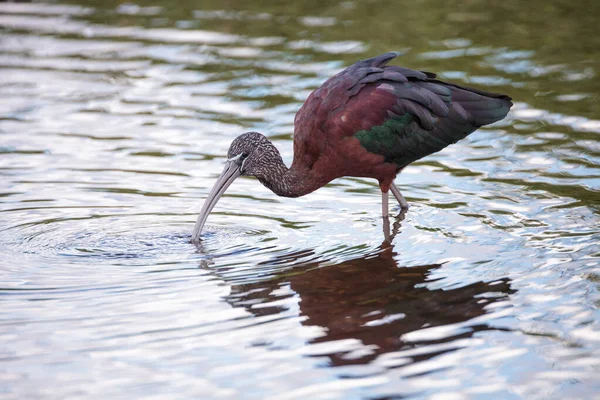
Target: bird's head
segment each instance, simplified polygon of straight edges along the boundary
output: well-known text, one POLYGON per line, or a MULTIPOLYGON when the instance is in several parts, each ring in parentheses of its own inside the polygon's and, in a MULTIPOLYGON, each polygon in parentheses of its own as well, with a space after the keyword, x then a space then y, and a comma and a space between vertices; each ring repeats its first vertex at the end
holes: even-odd
POLYGON ((227 155, 227 160, 223 170, 209 194, 198 217, 192 236, 192 242, 197 242, 203 227, 208 216, 220 198, 237 177, 242 175, 247 176, 255 176, 260 179, 268 173, 269 169, 273 167, 277 162, 282 163, 279 153, 273 144, 262 134, 255 132, 246 132, 235 139, 230 146, 227 155))
POLYGON ((257 132, 246 132, 235 139, 230 145, 227 156, 227 162, 237 166, 241 175, 248 176, 259 176, 267 166, 264 164, 268 163, 269 156, 274 148, 272 144, 264 135, 257 132))

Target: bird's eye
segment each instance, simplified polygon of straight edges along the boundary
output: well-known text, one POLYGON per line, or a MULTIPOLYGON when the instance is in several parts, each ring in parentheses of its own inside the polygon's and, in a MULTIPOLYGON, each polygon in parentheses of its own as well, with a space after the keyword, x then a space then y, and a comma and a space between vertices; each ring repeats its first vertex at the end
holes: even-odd
POLYGON ((246 159, 249 155, 249 154, 245 152, 241 154, 241 158, 243 159, 246 159))

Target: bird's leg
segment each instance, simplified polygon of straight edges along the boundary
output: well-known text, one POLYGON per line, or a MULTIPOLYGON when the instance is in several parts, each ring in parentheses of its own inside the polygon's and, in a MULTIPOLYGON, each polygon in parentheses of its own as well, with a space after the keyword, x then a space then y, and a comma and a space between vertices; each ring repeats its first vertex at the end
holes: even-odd
POLYGON ((409 205, 407 201, 401 193, 394 183, 392 183, 390 187, 392 193, 400 205, 401 209, 408 209, 409 205))
POLYGON ((389 203, 388 205, 389 197, 389 193, 382 190, 382 218, 383 222, 382 226, 384 235, 384 241, 390 243, 390 232, 389 209, 389 203))
POLYGON ((388 203, 389 195, 387 191, 382 191, 382 217, 384 218, 388 218, 389 216, 389 205, 388 203))
POLYGON ((383 222, 382 226, 384 237, 384 243, 391 243, 392 236, 391 238, 390 233, 390 222, 388 217, 384 217, 382 218, 383 222))

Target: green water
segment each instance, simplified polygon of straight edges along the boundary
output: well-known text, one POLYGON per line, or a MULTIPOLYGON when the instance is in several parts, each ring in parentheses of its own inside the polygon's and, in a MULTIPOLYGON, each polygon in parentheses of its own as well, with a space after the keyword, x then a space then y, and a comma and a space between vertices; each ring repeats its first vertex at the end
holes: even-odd
POLYGON ((281 2, 191 1, 0 3, 0 344, 0 399, 130 398, 359 399, 415 398, 594 399, 600 391, 600 298, 598 294, 600 247, 600 78, 600 3, 593 1, 419 1, 281 2), (243 131, 257 130, 272 138, 287 163, 291 163, 294 114, 308 95, 326 79, 357 60, 392 50, 402 52, 394 64, 437 73, 441 78, 512 96, 516 103, 506 119, 406 168, 395 181, 412 206, 405 216, 391 220, 392 244, 384 243, 379 188, 374 180, 345 178, 300 199, 278 198, 252 178, 238 178, 209 217, 201 247, 188 243, 194 221, 223 164, 229 143, 243 131))

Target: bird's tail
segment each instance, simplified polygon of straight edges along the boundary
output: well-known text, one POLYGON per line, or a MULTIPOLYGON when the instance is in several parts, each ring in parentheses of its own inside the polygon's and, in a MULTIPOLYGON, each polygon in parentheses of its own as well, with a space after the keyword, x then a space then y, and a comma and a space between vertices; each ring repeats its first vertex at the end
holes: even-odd
POLYGON ((451 83, 436 81, 435 82, 443 85, 452 91, 451 97, 453 103, 458 103, 464 111, 468 112, 468 119, 478 127, 496 122, 504 118, 508 113, 513 104, 510 97, 506 95, 483 91, 451 83))

